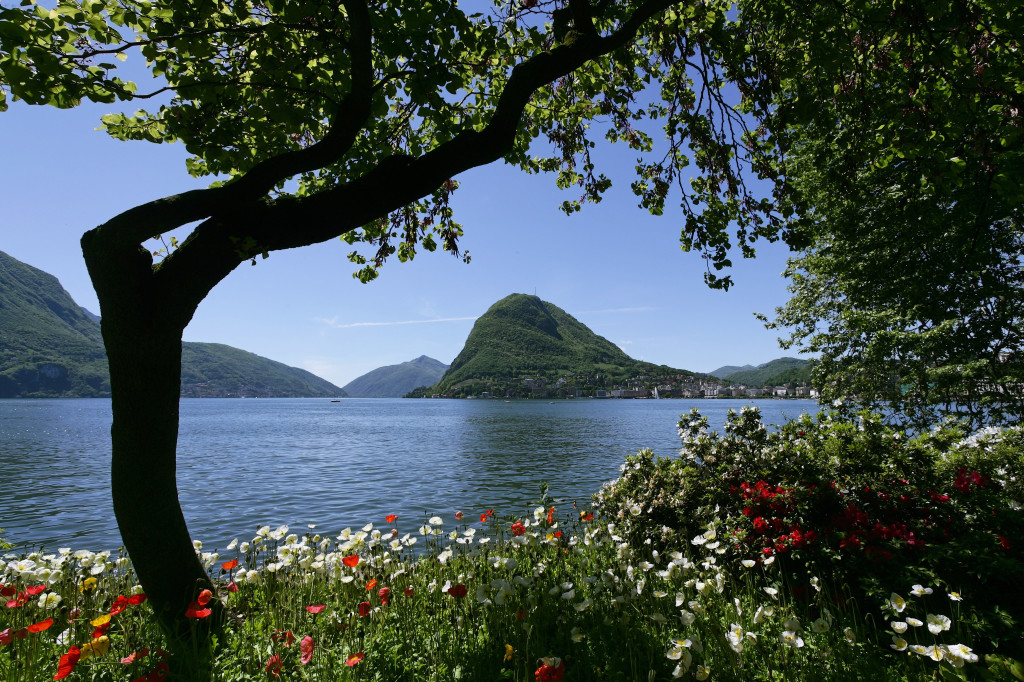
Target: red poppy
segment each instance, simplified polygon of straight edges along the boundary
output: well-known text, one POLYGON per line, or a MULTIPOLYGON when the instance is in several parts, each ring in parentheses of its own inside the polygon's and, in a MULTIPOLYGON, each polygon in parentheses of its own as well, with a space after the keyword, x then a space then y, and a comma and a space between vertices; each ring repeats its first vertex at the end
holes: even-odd
POLYGON ((13 641, 14 637, 12 628, 7 628, 0 632, 0 646, 9 644, 13 641))
POLYGON ((359 562, 359 555, 350 555, 346 556, 342 559, 343 564, 349 567, 355 567, 359 562))
POLYGON ((236 558, 222 564, 222 569, 226 571, 230 571, 238 566, 239 562, 237 558, 236 558))
POLYGON ((561 530, 559 530, 554 533, 554 537, 557 538, 561 538, 563 534, 561 530))
POLYGON ((146 601, 147 596, 143 593, 139 593, 128 597, 128 603, 131 605, 137 605, 141 604, 146 601))
POLYGON ((199 619, 207 617, 212 614, 212 609, 205 607, 197 600, 190 603, 186 610, 185 614, 187 618, 199 619))
POLYGON ((551 506, 547 515, 547 521, 548 525, 552 525, 554 522, 554 517, 555 507, 551 506))
POLYGON ((120 663, 127 664, 132 663, 139 660, 144 657, 148 655, 149 651, 148 648, 144 648, 135 652, 121 659, 120 663))
POLYGON ((458 520, 462 520, 465 514, 461 511, 457 511, 455 514, 455 519, 458 520))
POLYGON ((228 592, 238 592, 240 588, 239 587, 234 581, 227 583, 226 588, 228 592))
POLYGON ((412 597, 414 593, 414 588, 411 586, 407 586, 404 590, 404 594, 408 597, 412 597))
POLYGON ((196 601, 200 605, 204 606, 209 603, 213 596, 212 591, 208 589, 203 589, 199 594, 196 601))
POLYGON ((382 605, 388 604, 390 597, 390 589, 387 587, 382 587, 378 592, 378 596, 380 600, 382 605))
POLYGON ((17 589, 13 586, 11 586, 0 584, 0 596, 5 597, 9 597, 13 596, 17 593, 17 589))
POLYGON ((275 654, 268 659, 265 665, 265 671, 274 677, 279 677, 279 673, 281 672, 283 665, 280 655, 275 654))
POLYGON ((34 596, 46 590, 47 589, 45 584, 40 585, 30 586, 25 588, 24 593, 28 596, 34 596))
POLYGON ((390 524, 395 522, 397 518, 397 515, 393 514, 388 514, 385 518, 386 523, 390 524))
POLYGON ((466 596, 467 592, 467 587, 463 584, 456 584, 458 585, 451 586, 448 591, 449 595, 456 598, 462 598, 466 596))
POLYGON ((366 584, 365 588, 368 592, 369 591, 376 587, 377 583, 377 579, 370 579, 366 584))
POLYGON ((285 647, 290 647, 294 640, 293 632, 291 631, 276 630, 271 635, 271 640, 276 642, 277 641, 283 642, 285 647))
POLYGON ((526 529, 523 523, 519 521, 512 524, 511 529, 513 536, 520 536, 526 533, 526 529))
POLYGON ((92 638, 97 638, 102 637, 111 626, 111 624, 109 621, 96 626, 92 634, 92 638))
POLYGON ((535 676, 536 682, 561 682, 564 676, 565 668, 564 662, 559 660, 557 666, 553 666, 543 663, 535 672, 535 676))
POLYGON ((348 657, 346 661, 346 665, 351 667, 357 664, 363 660, 364 656, 363 651, 358 653, 352 654, 348 657))
POLYGON ((300 660, 302 664, 307 664, 311 661, 315 645, 312 637, 308 635, 301 640, 299 647, 301 653, 300 660))
POLYGON ((493 509, 488 509, 486 512, 487 516, 493 516, 493 509))
POLYGON ((486 523, 488 519, 488 517, 486 513, 484 513, 480 515, 480 522, 482 523, 486 523))
POLYGON ((305 607, 308 612, 314 615, 319 613, 325 609, 325 605, 321 604, 311 605, 305 607))
POLYGON ((52 618, 47 619, 33 624, 28 626, 27 629, 30 633, 36 633, 41 632, 49 628, 54 622, 52 618))
POLYGON ((371 610, 371 605, 369 601, 363 601, 358 606, 358 612, 360 617, 364 617, 370 614, 371 610))
POLYGON ((126 609, 129 603, 127 597, 119 595, 114 601, 109 611, 110 615, 118 615, 126 609))
POLYGON ((57 674, 52 678, 55 680, 63 679, 71 673, 79 660, 81 655, 80 649, 75 646, 71 646, 66 654, 62 655, 59 662, 57 674))

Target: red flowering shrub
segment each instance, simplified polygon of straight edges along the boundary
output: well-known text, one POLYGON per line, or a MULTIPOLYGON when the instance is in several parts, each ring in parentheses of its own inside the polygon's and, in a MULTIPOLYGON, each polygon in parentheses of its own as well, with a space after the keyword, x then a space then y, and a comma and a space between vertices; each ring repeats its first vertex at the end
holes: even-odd
POLYGON ((851 422, 830 414, 796 419, 769 433, 755 407, 731 413, 722 435, 708 432, 706 419, 695 412, 683 416, 678 426, 684 447, 679 459, 656 459, 649 450, 627 459, 621 479, 605 486, 595 497, 597 510, 618 522, 618 533, 637 545, 649 538, 663 548, 680 548, 715 519, 734 548, 747 558, 761 561, 773 556, 793 574, 811 573, 833 581, 833 590, 864 598, 862 604, 878 603, 891 589, 909 582, 939 581, 966 595, 978 606, 978 627, 1010 648, 1023 648, 1011 625, 1024 622, 1024 594, 1018 588, 1024 578, 1024 555, 1011 539, 1024 536, 1024 520, 1019 510, 1024 497, 1024 432, 990 430, 968 438, 961 428, 951 424, 914 437, 885 425, 879 416, 865 413, 851 422))

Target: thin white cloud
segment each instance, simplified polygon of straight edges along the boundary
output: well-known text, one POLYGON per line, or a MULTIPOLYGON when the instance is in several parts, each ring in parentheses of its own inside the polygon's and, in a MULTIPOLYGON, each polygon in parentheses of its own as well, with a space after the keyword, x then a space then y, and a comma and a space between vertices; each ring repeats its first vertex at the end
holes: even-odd
POLYGON ((477 319, 477 316, 469 317, 437 318, 399 321, 371 322, 337 323, 337 317, 329 319, 318 318, 317 321, 322 322, 334 328, 345 328, 368 327, 388 326, 418 324, 444 322, 469 321, 477 319))
POLYGON ((574 315, 595 314, 630 313, 639 312, 645 312, 654 310, 655 308, 648 306, 643 306, 639 307, 631 307, 583 311, 574 313, 574 315))

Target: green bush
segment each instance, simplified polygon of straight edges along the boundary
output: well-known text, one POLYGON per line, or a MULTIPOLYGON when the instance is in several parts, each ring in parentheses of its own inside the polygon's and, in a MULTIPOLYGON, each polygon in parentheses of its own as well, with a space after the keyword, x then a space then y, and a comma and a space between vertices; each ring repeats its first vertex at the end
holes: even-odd
MULTIPOLYGON (((626 460, 619 480, 606 484, 594 498, 598 512, 626 523, 630 543, 652 542, 665 551, 682 545, 715 518, 721 518, 724 532, 735 548, 755 562, 778 561, 786 574, 828 576, 838 597, 874 607, 885 602, 891 592, 916 584, 945 586, 948 590, 970 596, 972 632, 990 648, 1018 657, 1024 653, 1017 627, 1024 619, 1024 567, 1020 544, 1024 531, 1021 507, 1024 466, 1024 436, 1020 429, 989 429, 970 436, 954 421, 914 437, 885 425, 880 415, 863 412, 850 421, 831 413, 800 416, 769 433, 756 407, 730 413, 722 435, 709 431, 706 419, 695 410, 681 418, 678 429, 684 446, 676 459, 657 458, 647 449, 626 460)), ((795 587, 793 598, 806 597, 795 587)))

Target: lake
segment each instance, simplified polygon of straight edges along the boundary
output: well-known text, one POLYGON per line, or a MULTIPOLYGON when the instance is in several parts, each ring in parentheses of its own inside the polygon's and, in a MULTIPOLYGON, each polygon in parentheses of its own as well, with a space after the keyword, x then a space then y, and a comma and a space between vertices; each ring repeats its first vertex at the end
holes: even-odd
MULTIPOLYGON (((720 429, 728 409, 742 408, 746 400, 561 400, 553 401, 353 399, 182 399, 177 473, 180 499, 192 535, 210 548, 223 546, 234 537, 248 539, 258 526, 288 524, 300 534, 307 524, 317 524, 317 532, 334 535, 343 528, 384 523, 385 514, 397 513, 401 532, 414 532, 428 515, 439 514, 450 524, 457 509, 473 519, 489 507, 498 515, 521 514, 538 498, 541 481, 549 482, 551 496, 585 504, 604 481, 616 478, 624 457, 648 446, 661 456, 676 456, 680 445, 675 426, 680 414, 697 406, 720 429)), ((69 399, 65 400, 0 400, 0 524, 8 541, 55 550, 61 546, 90 550, 116 549, 120 544, 109 496, 110 400, 69 399)), ((818 410, 811 400, 756 400, 767 423, 818 410)))

